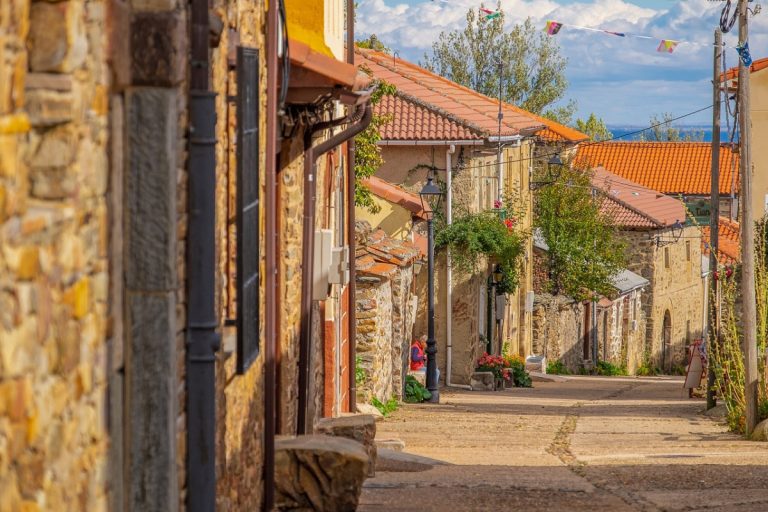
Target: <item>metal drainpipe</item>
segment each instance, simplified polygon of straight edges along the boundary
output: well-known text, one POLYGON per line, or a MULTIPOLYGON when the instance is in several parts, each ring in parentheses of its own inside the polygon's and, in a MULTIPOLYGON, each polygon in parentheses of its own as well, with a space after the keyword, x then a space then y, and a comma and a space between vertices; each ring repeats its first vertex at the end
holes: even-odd
POLYGON ((309 391, 308 386, 311 363, 310 354, 312 319, 313 283, 313 267, 315 218, 316 182, 316 159, 333 148, 354 137, 369 125, 372 115, 372 111, 369 102, 358 106, 356 112, 339 123, 322 123, 314 126, 305 133, 305 150, 304 209, 303 224, 301 304, 301 316, 299 360, 298 435, 304 435, 307 430, 307 410, 309 391), (345 123, 349 123, 346 129, 313 148, 311 144, 313 135, 318 132, 345 123))
POLYGON ((265 180, 265 271, 265 299, 264 388, 264 409, 263 510, 270 511, 274 508, 274 495, 275 437, 277 422, 277 406, 276 357, 278 341, 279 325, 277 317, 278 305, 277 283, 278 271, 277 265, 279 249, 277 241, 277 178, 278 168, 277 155, 278 51, 278 15, 277 2, 273 2, 267 12, 267 38, 266 43, 267 63, 267 80, 265 180))
MULTIPOLYGON (((349 139, 347 147, 347 160, 348 164, 347 179, 347 212, 348 216, 347 231, 347 239, 349 250, 349 282, 347 286, 348 296, 348 367, 349 389, 348 395, 349 407, 349 412, 356 413, 356 381, 355 377, 356 359, 356 282, 355 278, 356 272, 356 249, 355 226, 356 222, 355 203, 355 146, 354 139, 349 139)), ((346 25, 347 32, 346 36, 346 51, 347 63, 354 64, 354 20, 355 0, 347 0, 346 7, 347 12, 346 25)))
MULTIPOLYGON (((446 378, 445 383, 446 387, 453 387, 471 390, 471 386, 458 384, 453 383, 451 379, 452 373, 452 280, 451 255, 450 248, 448 248, 446 259, 446 337, 447 346, 446 355, 446 378)), ((455 152, 455 145, 451 144, 446 151, 446 219, 448 226, 452 223, 452 156, 455 152)))
POLYGON ((187 378, 187 507, 192 512, 211 512, 215 510, 216 488, 215 445, 215 361, 220 342, 215 304, 215 193, 216 187, 215 128, 216 124, 215 93, 208 90, 209 52, 208 0, 193 0, 191 6, 191 70, 189 115, 190 119, 189 140, 189 206, 187 256, 187 339, 186 354, 187 378))

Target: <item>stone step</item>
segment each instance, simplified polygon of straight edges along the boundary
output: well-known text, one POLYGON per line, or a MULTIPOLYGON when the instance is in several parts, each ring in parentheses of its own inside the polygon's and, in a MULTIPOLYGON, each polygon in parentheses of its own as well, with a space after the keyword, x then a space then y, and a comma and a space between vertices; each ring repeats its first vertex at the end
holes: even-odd
POLYGON ((386 449, 401 452, 405 449, 405 444, 403 440, 397 439, 376 439, 375 442, 377 450, 386 449))
POLYGON ((530 377, 533 382, 567 382, 569 379, 565 377, 558 375, 549 374, 538 372, 529 372, 530 377))

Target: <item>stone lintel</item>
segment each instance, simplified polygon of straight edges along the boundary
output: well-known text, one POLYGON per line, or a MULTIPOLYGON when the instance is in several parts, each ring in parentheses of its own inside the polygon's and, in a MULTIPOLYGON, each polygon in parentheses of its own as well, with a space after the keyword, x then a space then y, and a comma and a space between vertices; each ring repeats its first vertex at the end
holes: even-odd
POLYGON ((144 12, 134 14, 130 30, 131 50, 131 66, 132 84, 137 85, 171 87, 179 84, 184 80, 185 76, 187 53, 187 26, 181 14, 176 12, 144 12))

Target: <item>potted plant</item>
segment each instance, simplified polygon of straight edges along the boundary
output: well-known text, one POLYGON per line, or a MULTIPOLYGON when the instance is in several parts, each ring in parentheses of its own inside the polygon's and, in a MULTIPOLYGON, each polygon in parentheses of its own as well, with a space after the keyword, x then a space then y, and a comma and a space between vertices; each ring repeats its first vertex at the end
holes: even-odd
POLYGON ((505 357, 492 355, 485 353, 477 360, 477 366, 475 371, 480 372, 493 372, 495 385, 494 387, 496 390, 503 389, 505 380, 509 380, 511 376, 510 372, 506 369, 506 362, 504 358, 505 357))

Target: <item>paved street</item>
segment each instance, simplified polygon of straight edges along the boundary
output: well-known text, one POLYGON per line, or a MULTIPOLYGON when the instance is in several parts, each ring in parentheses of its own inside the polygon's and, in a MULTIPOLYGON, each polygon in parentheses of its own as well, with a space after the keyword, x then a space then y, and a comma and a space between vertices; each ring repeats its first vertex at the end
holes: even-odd
POLYGON ((715 420, 703 415, 704 400, 689 400, 679 378, 626 378, 570 377, 566 383, 535 383, 534 389, 515 389, 497 393, 454 391, 442 393, 440 406, 408 405, 378 424, 377 439, 400 439, 405 442, 405 455, 384 457, 376 476, 366 482, 359 509, 366 512, 381 511, 439 510, 452 512, 489 510, 560 511, 764 511, 768 509, 768 444, 747 442, 732 434, 715 420))

